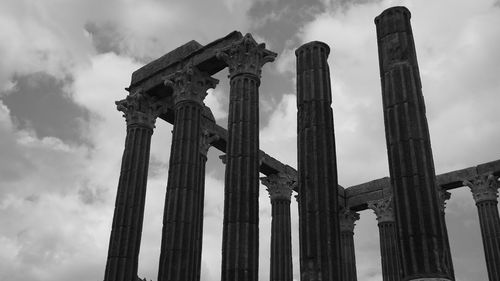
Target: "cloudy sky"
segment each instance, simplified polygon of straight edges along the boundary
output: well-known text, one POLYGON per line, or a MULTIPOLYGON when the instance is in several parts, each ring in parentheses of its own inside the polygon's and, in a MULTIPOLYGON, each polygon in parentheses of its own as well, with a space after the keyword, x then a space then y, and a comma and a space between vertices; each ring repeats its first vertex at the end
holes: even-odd
MULTIPOLYGON (((261 149, 296 168, 296 136, 295 67, 294 50, 303 43, 314 40, 325 41, 332 49, 330 58, 339 181, 342 186, 350 186, 388 175, 374 18, 389 6, 402 5, 410 8, 437 174, 500 159, 500 51, 500 1, 432 0, 408 1, 384 0, 215 0, 211 1, 109 0, 2 0, 0 4, 0 210, 0 281, 94 281, 103 279, 105 262, 125 136, 125 122, 113 102, 125 97, 131 73, 146 63, 192 39, 206 44, 235 30, 249 32, 279 55, 275 62, 265 66, 261 85, 260 128, 261 149)), ((157 277, 162 217, 172 126, 159 121, 153 136, 146 209, 138 275, 155 281, 157 277)), ((453 191, 446 215, 457 279, 461 281, 487 280, 476 210, 470 191, 462 188, 453 191)), ((202 281, 220 280, 220 272, 224 167, 217 157, 222 153, 211 149, 207 169, 202 281)), ((381 280, 378 233, 373 211, 362 211, 355 232, 358 278, 363 281, 381 280)), ((262 187, 260 199, 260 280, 269 280, 270 205, 266 190, 262 187)), ((206 99, 219 124, 225 127, 227 122, 228 92, 227 69, 216 75, 222 82, 206 99)), ((298 277, 298 232, 296 204, 292 202, 295 279, 298 277)))

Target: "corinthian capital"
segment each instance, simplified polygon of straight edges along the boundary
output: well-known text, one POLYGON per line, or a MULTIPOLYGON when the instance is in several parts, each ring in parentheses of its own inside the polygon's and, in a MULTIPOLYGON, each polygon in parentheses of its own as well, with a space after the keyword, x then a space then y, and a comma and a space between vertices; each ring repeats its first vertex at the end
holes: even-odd
POLYGON ((207 90, 211 88, 215 88, 219 81, 205 73, 200 71, 195 67, 188 65, 183 69, 174 73, 171 75, 164 78, 165 85, 171 87, 173 90, 174 100, 174 104, 177 104, 182 101, 194 101, 202 105, 203 105, 203 101, 207 94, 207 90))
POLYGON ((355 221, 359 220, 360 219, 360 215, 356 212, 352 211, 349 209, 344 208, 340 211, 339 216, 340 228, 341 232, 352 232, 354 231, 355 221))
POLYGON ((468 180, 464 180, 463 183, 464 185, 469 187, 472 191, 474 200, 478 203, 485 201, 497 201, 499 184, 496 176, 490 174, 477 175, 474 179, 468 180))
POLYGON ((451 193, 441 188, 440 188, 438 192, 439 198, 440 199, 439 202, 440 211, 443 213, 445 212, 446 205, 446 201, 450 199, 451 197, 451 193))
POLYGON ((136 125, 147 127, 151 129, 155 128, 155 122, 157 117, 164 112, 166 108, 166 104, 160 100, 156 97, 153 97, 144 93, 140 90, 135 92, 128 95, 125 99, 114 102, 117 106, 117 110, 122 111, 125 118, 127 122, 127 126, 136 125))
POLYGON ((273 174, 266 177, 260 177, 262 184, 266 186, 270 196, 271 201, 278 200, 285 200, 290 201, 291 196, 292 192, 295 182, 290 176, 285 174, 280 173, 278 174, 273 174))
POLYGON ((218 50, 216 54, 217 58, 223 60, 229 67, 230 78, 244 73, 254 75, 259 78, 260 78, 262 66, 266 63, 274 61, 277 55, 277 54, 265 48, 265 43, 258 44, 248 32, 241 40, 222 50, 218 50))
POLYGON ((379 223, 386 222, 393 222, 395 221, 392 202, 392 195, 385 198, 378 200, 368 202, 368 208, 372 209, 374 212, 376 216, 379 223))
POLYGON ((203 130, 200 139, 200 153, 206 157, 209 149, 211 147, 211 143, 218 140, 220 138, 219 136, 214 134, 210 134, 207 130, 203 130))

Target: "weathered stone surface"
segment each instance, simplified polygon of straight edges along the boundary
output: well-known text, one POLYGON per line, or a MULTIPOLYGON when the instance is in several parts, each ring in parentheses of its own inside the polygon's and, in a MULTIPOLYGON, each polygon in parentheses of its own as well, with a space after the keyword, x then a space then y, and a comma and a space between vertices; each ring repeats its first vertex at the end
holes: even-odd
POLYGON ((222 258, 221 281, 254 281, 258 280, 259 219, 258 215, 259 177, 259 112, 258 107, 259 101, 260 69, 264 63, 274 60, 275 54, 266 50, 262 44, 257 44, 248 33, 244 38, 228 47, 217 51, 217 57, 229 65, 230 77, 230 97, 228 123, 228 139, 226 155, 227 160, 225 178, 224 216, 223 225, 222 258))
POLYGON ((376 201, 372 201, 368 203, 368 208, 372 209, 376 215, 378 223, 379 231, 380 247, 383 281, 400 281, 402 276, 400 256, 398 241, 396 224, 394 216, 393 203, 392 204, 393 197, 390 195, 376 201))
POLYGON ((296 183, 289 175, 283 174, 276 174, 261 178, 262 184, 266 186, 270 196, 272 207, 271 240, 270 281, 293 281, 292 255, 291 230, 290 203, 290 198, 292 193, 292 189, 296 183))
POLYGON ((478 211, 483 245, 484 249, 489 281, 500 280, 500 220, 498 208, 498 190, 500 186, 498 181, 498 177, 491 174, 483 174, 471 179, 464 180, 464 185, 470 186, 478 211))
POLYGON ((299 227, 300 249, 300 269, 302 281, 325 280, 342 280, 340 240, 340 234, 338 212, 339 208, 338 197, 338 185, 332 107, 331 109, 331 98, 330 75, 327 60, 330 50, 325 43, 315 41, 303 45, 296 50, 297 66, 298 148, 299 227))
POLYGON ((203 102, 207 89, 215 87, 217 81, 208 75, 190 67, 176 73, 174 77, 169 77, 171 85, 174 89, 175 113, 175 120, 172 140, 164 215, 158 281, 165 281, 177 280, 194 281, 199 280, 200 272, 202 228, 203 222, 204 173, 205 159, 201 150, 200 139, 202 139, 202 123, 201 118, 204 107, 203 102))
POLYGON ((410 12, 405 7, 394 7, 386 10, 375 19, 377 34, 386 137, 391 183, 393 187, 394 208, 400 246, 401 258, 404 280, 409 280, 417 278, 443 278, 452 279, 453 273, 446 260, 449 255, 446 234, 443 230, 444 221, 439 209, 436 180, 428 127, 425 112, 425 106, 421 89, 421 83, 413 38, 410 21, 410 12))
POLYGON ((200 48, 194 40, 168 54, 163 57, 148 64, 135 72, 133 75, 131 84, 128 89, 133 92, 139 88, 151 95, 167 96, 171 94, 171 90, 163 85, 164 78, 190 65, 210 75, 213 75, 228 66, 225 62, 216 58, 216 52, 222 48, 226 48, 243 37, 240 32, 235 31, 222 38, 216 40, 200 48))
POLYGON ((114 213, 104 280, 109 281, 135 281, 137 277, 138 258, 142 231, 149 159, 151 138, 156 117, 164 110, 160 101, 145 95, 141 92, 137 92, 116 103, 118 110, 122 111, 127 121, 127 131, 118 187, 114 213))
POLYGON ((341 252, 342 276, 344 281, 357 281, 356 264, 354 242, 354 231, 355 221, 359 220, 360 217, 359 214, 348 209, 342 209, 339 215, 340 226, 341 236, 341 252))
MULTIPOLYGON (((367 202, 381 199, 391 192, 390 180, 387 176, 386 177, 349 187, 345 189, 345 197, 349 208, 353 210, 359 211, 368 209, 367 202)), ((462 169, 441 174, 436 176, 436 182, 438 186, 438 190, 442 188, 449 190, 462 187, 464 186, 464 179, 474 179, 478 174, 478 170, 484 171, 484 174, 500 175, 500 160, 497 160, 486 163, 462 169)))

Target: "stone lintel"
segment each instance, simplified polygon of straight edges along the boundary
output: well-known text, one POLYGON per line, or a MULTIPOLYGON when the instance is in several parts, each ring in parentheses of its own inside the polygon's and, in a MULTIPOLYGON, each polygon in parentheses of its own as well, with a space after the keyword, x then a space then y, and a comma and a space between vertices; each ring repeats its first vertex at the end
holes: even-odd
POLYGON ((224 61, 216 58, 216 51, 229 46, 233 43, 239 41, 243 36, 239 31, 234 31, 224 37, 216 40, 202 47, 197 41, 191 41, 158 59, 151 62, 136 71, 132 74, 132 79, 131 84, 128 89, 130 91, 140 88, 149 94, 162 96, 171 94, 171 90, 163 86, 163 78, 172 74, 182 69, 187 65, 191 65, 196 67, 201 71, 205 72, 212 75, 224 69, 227 65, 224 61))
MULTIPOLYGON (((352 186, 345 189, 345 199, 349 208, 356 211, 360 211, 368 209, 367 203, 370 201, 378 200, 390 193, 390 180, 387 176, 379 179, 352 186)), ((464 187, 464 179, 473 179, 480 174, 491 174, 495 176, 500 176, 500 160, 496 160, 490 162, 454 171, 441 174, 436 176, 436 182, 438 187, 447 190, 464 187)))

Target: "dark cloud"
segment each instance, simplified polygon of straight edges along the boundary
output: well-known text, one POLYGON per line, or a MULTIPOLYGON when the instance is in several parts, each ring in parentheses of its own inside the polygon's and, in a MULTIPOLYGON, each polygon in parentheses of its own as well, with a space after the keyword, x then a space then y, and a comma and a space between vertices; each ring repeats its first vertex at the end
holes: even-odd
POLYGON ((84 108, 74 103, 65 88, 70 81, 61 81, 45 73, 40 72, 14 78, 16 86, 9 94, 2 98, 3 102, 9 109, 12 117, 19 129, 33 129, 39 138, 48 137, 55 137, 60 139, 65 142, 79 144, 86 143, 88 139, 85 135, 86 125, 90 117, 90 113, 84 108))

